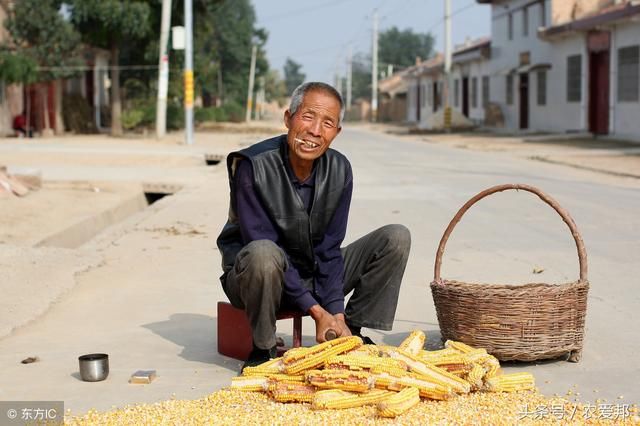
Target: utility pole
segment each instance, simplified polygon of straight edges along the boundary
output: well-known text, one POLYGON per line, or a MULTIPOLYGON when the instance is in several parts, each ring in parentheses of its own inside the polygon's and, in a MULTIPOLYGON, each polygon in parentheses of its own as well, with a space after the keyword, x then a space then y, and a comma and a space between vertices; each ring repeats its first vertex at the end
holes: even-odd
POLYGON ((340 64, 342 59, 339 55, 336 61, 335 76, 334 75, 335 83, 335 88, 339 93, 342 97, 343 94, 342 81, 340 74, 340 64))
POLYGON ((247 122, 251 121, 251 116, 253 100, 253 92, 255 73, 255 66, 257 51, 257 46, 254 44, 252 48, 252 52, 250 69, 249 84, 247 100, 246 116, 245 121, 247 122))
POLYGON ((265 78, 262 76, 258 78, 258 88, 256 92, 256 105, 254 117, 257 121, 258 120, 262 119, 264 114, 265 92, 265 78))
POLYGON ((377 120, 378 98, 377 94, 378 90, 378 20, 378 14, 377 10, 374 10, 373 21, 373 28, 372 51, 372 92, 371 115, 371 121, 376 122, 377 120))
POLYGON ((185 132, 187 145, 193 145, 193 112, 194 90, 193 59, 193 30, 192 7, 192 0, 184 0, 185 37, 185 68, 184 73, 185 95, 185 132))
POLYGON ((350 44, 349 49, 347 62, 346 91, 346 111, 350 110, 352 101, 352 47, 350 44))
POLYGON ((451 42, 451 0, 444 0, 445 4, 445 48, 444 69, 445 73, 443 94, 444 104, 444 127, 446 131, 451 131, 451 109, 449 99, 451 64, 452 60, 451 55, 452 55, 451 42))
POLYGON ((162 138, 166 133, 166 111, 169 75, 169 64, 168 47, 169 29, 171 18, 171 0, 163 0, 162 6, 161 30, 160 35, 159 62, 158 91, 156 114, 156 134, 157 138, 162 138))

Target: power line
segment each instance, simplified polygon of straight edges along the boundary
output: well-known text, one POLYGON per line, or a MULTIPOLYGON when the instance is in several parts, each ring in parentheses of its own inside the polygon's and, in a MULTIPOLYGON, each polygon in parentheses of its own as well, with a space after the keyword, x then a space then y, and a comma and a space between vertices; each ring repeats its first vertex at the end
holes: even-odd
MULTIPOLYGON (((467 5, 457 9, 452 12, 451 17, 452 18, 457 15, 472 7, 476 5, 474 0, 471 3, 467 4, 467 5)), ((440 20, 430 27, 427 31, 427 33, 429 33, 440 25, 444 23, 444 18, 441 18, 440 20)))
POLYGON ((41 71, 58 71, 62 70, 77 71, 100 70, 154 70, 158 69, 158 65, 125 65, 103 66, 94 66, 83 65, 79 66, 63 66, 41 67, 37 67, 36 70, 41 71))

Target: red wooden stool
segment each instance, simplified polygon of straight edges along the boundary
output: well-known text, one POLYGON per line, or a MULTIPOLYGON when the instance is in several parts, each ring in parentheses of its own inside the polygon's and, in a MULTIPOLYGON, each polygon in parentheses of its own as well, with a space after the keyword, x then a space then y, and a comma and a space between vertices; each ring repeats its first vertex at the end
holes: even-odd
MULTIPOLYGON (((217 307, 217 347, 220 354, 240 360, 246 360, 253 347, 251 326, 243 310, 236 308, 228 302, 218 302, 217 307)), ((289 310, 277 312, 276 320, 293 319, 293 338, 292 347, 300 347, 302 342, 302 317, 308 315, 300 311, 289 310)), ((278 355, 280 355, 289 348, 282 348, 278 347, 278 355)))

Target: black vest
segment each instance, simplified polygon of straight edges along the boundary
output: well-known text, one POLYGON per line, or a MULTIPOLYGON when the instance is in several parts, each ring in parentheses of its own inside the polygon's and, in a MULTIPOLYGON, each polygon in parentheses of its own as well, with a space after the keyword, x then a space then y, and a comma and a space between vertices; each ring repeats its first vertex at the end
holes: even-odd
POLYGON ((231 198, 228 220, 216 241, 222 256, 222 265, 224 273, 221 279, 223 283, 229 270, 233 267, 237 255, 244 245, 242 239, 237 215, 234 209, 235 203, 234 176, 237 163, 242 160, 251 161, 254 178, 254 188, 262 204, 275 226, 280 239, 279 243, 288 255, 290 260, 303 278, 312 277, 316 268, 313 247, 323 239, 326 228, 337 208, 345 187, 350 165, 346 157, 334 150, 329 149, 315 161, 315 184, 313 201, 310 213, 307 212, 299 195, 291 182, 284 163, 288 147, 286 134, 260 142, 244 150, 230 153, 227 158, 227 164, 231 198))

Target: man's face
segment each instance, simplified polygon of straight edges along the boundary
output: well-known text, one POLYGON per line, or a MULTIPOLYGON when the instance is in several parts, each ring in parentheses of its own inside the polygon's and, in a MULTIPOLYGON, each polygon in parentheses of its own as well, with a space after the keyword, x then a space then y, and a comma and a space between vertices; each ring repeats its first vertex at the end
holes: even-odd
POLYGON ((329 147, 334 138, 340 133, 342 127, 339 127, 340 107, 339 101, 329 94, 319 90, 313 90, 306 93, 301 105, 293 116, 288 109, 285 113, 285 124, 288 129, 287 137, 290 154, 292 160, 312 161, 320 157, 329 147))

